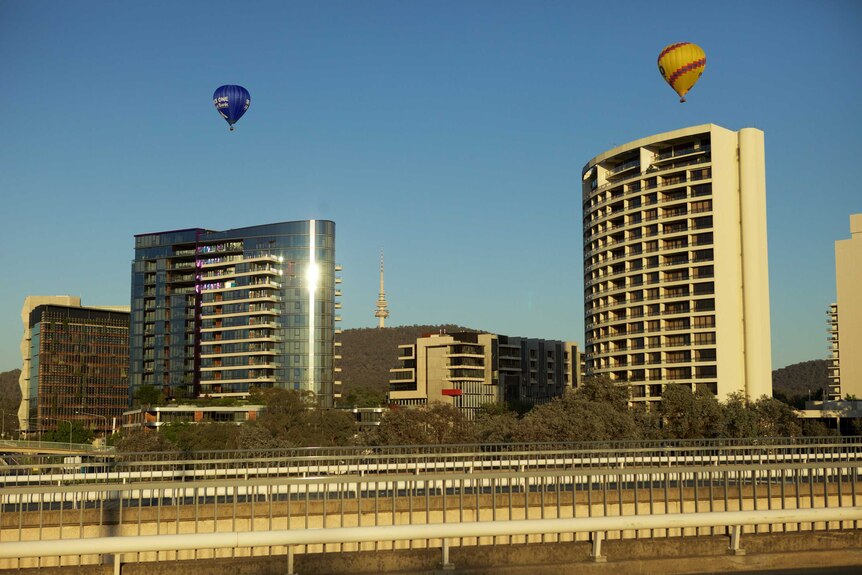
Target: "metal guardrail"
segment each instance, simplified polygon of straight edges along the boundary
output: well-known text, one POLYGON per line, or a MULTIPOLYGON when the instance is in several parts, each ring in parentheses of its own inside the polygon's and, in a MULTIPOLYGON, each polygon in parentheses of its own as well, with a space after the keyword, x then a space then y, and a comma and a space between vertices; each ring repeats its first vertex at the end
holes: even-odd
POLYGON ((9 486, 0 491, 0 558, 0 568, 48 567, 58 562, 83 564, 103 563, 106 553, 125 553, 129 546, 100 552, 105 539, 123 547, 156 538, 160 547, 133 559, 139 561, 220 557, 219 552, 186 551, 184 540, 168 537, 180 533, 194 533, 215 543, 227 541, 230 545, 207 547, 238 556, 276 555, 370 549, 352 536, 333 540, 359 528, 363 542, 373 541, 373 549, 444 547, 444 557, 449 545, 500 544, 535 542, 616 539, 727 535, 737 542, 742 533, 809 531, 858 527, 862 490, 859 461, 779 461, 736 464, 730 459, 703 465, 693 461, 668 465, 646 461, 617 459, 596 467, 544 469, 448 469, 418 474, 406 467, 373 474, 354 473, 281 477, 150 480, 127 484, 109 483, 9 486), (732 513, 750 513, 755 520, 738 529, 730 529, 732 513), (301 543, 269 543, 286 533, 309 538, 301 543), (52 551, 31 560, 33 540, 52 551), (456 535, 459 529, 489 529, 484 535, 456 535), (528 533, 518 531, 533 519, 545 521, 528 533), (695 523, 683 526, 672 523, 678 514, 695 523))
MULTIPOLYGON (((346 527, 327 529, 284 530, 265 532, 233 532, 217 534, 182 534, 130 537, 103 537, 86 540, 91 553, 113 556, 114 575, 121 575, 122 554, 150 552, 228 548, 235 549, 281 546, 288 548, 287 575, 295 575, 293 546, 375 542, 382 540, 400 541, 419 539, 440 539, 443 570, 455 568, 449 559, 450 540, 457 538, 481 538, 574 533, 590 533, 592 542, 591 558, 595 561, 605 560, 602 554, 603 532, 651 529, 678 529, 722 526, 730 528, 729 552, 741 553, 742 526, 762 524, 813 523, 823 521, 854 521, 862 519, 862 507, 837 509, 810 509, 674 514, 639 517, 607 517, 524 520, 505 522, 490 521, 469 523, 396 526, 346 527)), ((0 558, 14 558, 70 555, 80 552, 80 540, 66 540, 0 544, 0 558)))
POLYGON ((66 442, 53 442, 37 440, 0 440, 0 452, 7 451, 14 451, 19 453, 52 451, 68 453, 109 453, 113 450, 112 448, 96 447, 91 444, 82 444, 66 442))
POLYGON ((825 438, 761 438, 710 440, 597 442, 577 444, 553 444, 549 443, 331 448, 247 451, 215 451, 192 454, 168 453, 122 454, 115 458, 96 455, 73 460, 60 456, 32 458, 25 462, 0 468, 0 485, 29 485, 67 483, 170 481, 179 478, 187 480, 221 477, 338 475, 353 473, 378 474, 408 469, 414 472, 504 470, 514 470, 605 467, 704 464, 844 461, 862 459, 862 437, 829 437, 825 438))

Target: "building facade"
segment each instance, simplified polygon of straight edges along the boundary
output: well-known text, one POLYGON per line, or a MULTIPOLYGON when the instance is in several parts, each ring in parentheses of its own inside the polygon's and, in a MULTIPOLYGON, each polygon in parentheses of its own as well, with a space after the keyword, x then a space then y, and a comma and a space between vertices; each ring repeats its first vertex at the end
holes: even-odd
POLYGON ((24 330, 21 347, 23 363, 19 382, 22 396, 19 412, 19 428, 23 434, 30 436, 58 429, 65 424, 79 423, 84 427, 104 435, 118 428, 123 412, 127 408, 129 347, 129 312, 127 307, 82 307, 80 298, 71 296, 31 296, 26 298, 22 311, 24 330))
POLYGON ((826 400, 839 400, 849 396, 862 399, 862 214, 852 214, 850 218, 851 238, 835 241, 836 279, 837 302, 832 304, 828 312, 830 327, 830 383, 826 396, 826 400))
POLYGON ((682 385, 694 390, 705 389, 722 399, 739 390, 753 399, 771 394, 771 351, 767 255, 764 138, 761 130, 746 128, 736 132, 710 124, 654 135, 615 148, 591 159, 583 169, 583 201, 586 355, 586 375, 604 375, 630 386, 633 402, 656 402, 667 385, 682 385))
POLYGON ((338 297, 335 257, 335 225, 332 221, 308 220, 217 231, 196 228, 168 232, 136 235, 132 274, 132 312, 130 342, 130 404, 139 386, 150 385, 162 390, 166 397, 243 397, 254 387, 275 387, 312 392, 320 406, 331 407, 337 390, 335 345, 338 297))
POLYGON ((524 338, 485 333, 469 333, 433 334, 419 338, 415 343, 399 346, 399 367, 390 370, 389 400, 391 404, 406 406, 426 405, 433 402, 449 403, 462 411, 468 419, 474 419, 477 411, 484 404, 507 402, 520 402, 530 404, 540 404, 562 395, 567 388, 576 387, 580 384, 580 358, 576 343, 524 338))
POLYGON ((144 428, 157 430, 161 427, 174 424, 232 423, 237 425, 256 420, 265 407, 261 405, 219 406, 202 406, 181 404, 169 406, 147 406, 123 412, 122 428, 144 428))

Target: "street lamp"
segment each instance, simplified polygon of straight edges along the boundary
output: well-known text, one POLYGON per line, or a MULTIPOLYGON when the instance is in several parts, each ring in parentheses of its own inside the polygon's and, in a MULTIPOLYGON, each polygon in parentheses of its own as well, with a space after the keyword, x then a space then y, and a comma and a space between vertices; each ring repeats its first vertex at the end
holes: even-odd
POLYGON ((107 421, 107 417, 102 415, 84 412, 80 411, 76 411, 75 414, 77 415, 81 415, 89 417, 100 418, 104 421, 104 425, 103 430, 105 430, 105 434, 107 435, 108 424, 107 421))
POLYGON ((5 438, 5 418, 7 414, 8 413, 4 410, 0 412, 0 416, 2 416, 2 425, 0 425, 0 438, 6 439, 5 438))

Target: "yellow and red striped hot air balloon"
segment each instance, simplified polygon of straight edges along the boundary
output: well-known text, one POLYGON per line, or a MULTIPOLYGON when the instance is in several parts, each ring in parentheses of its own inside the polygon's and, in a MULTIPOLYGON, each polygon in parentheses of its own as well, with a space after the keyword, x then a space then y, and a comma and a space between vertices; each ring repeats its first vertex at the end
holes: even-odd
POLYGON ((658 64, 659 70, 665 80, 680 97, 680 102, 685 102, 685 96, 702 75, 706 62, 705 52, 697 45, 687 42, 682 42, 669 45, 662 50, 658 57, 658 64))

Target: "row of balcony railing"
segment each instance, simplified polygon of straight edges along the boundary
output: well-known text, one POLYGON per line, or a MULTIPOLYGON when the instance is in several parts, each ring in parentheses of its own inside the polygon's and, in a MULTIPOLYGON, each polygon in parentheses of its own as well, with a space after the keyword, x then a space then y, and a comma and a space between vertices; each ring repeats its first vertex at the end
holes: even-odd
MULTIPOLYGON (((588 305, 596 298, 640 288, 640 287, 665 283, 674 283, 684 281, 694 281, 714 278, 714 273, 710 271, 694 275, 690 277, 688 275, 676 277, 643 279, 637 278, 624 286, 615 287, 606 289, 599 288, 585 294, 586 304, 588 305)), ((630 276, 628 279, 633 280, 630 276)))
MULTIPOLYGON (((609 181, 590 190, 590 197, 594 196, 603 192, 616 186, 623 186, 627 180, 646 177, 660 177, 661 173, 676 170, 681 170, 688 171, 689 166, 700 166, 711 163, 711 158, 706 158, 701 161, 692 162, 682 166, 655 167, 655 169, 650 169, 655 166, 650 166, 641 171, 634 172, 630 171, 639 167, 639 160, 633 160, 617 167, 616 171, 610 170, 606 173, 606 177, 611 178, 615 178, 623 174, 629 172, 625 178, 613 181, 609 181)), ((685 178, 681 178, 678 182, 670 182, 666 179, 659 185, 657 180, 655 183, 645 185, 641 189, 647 189, 657 187, 660 185, 672 185, 676 183, 685 182, 685 178)), ((692 174, 693 177, 687 181, 691 181, 695 179, 706 179, 699 174, 692 174)), ((633 189, 629 193, 636 193, 639 189, 633 189)), ((705 177, 711 177, 711 174, 705 177)))
MULTIPOLYGON (((664 344, 660 342, 656 344, 646 342, 642 344, 618 344, 611 348, 606 348, 602 345, 590 352, 590 359, 599 358, 617 355, 642 355, 648 351, 653 354, 658 353, 675 353, 674 348, 684 348, 687 346, 681 345, 676 345, 664 344)), ((701 362, 711 362, 716 361, 715 350, 708 350, 698 350, 698 352, 711 351, 713 356, 701 357, 697 355, 686 361, 701 362)), ((657 360, 644 360, 647 364, 651 365, 663 363, 663 359, 657 360)))
MULTIPOLYGON (((679 225, 675 228, 671 229, 662 228, 658 235, 668 235, 690 231, 712 228, 713 224, 710 217, 706 216, 699 216, 691 221, 690 225, 679 225), (708 220, 700 221, 704 218, 708 220)), ((623 231, 632 227, 642 224, 646 221, 654 221, 650 219, 629 224, 625 223, 613 224, 606 226, 603 230, 599 230, 592 234, 588 233, 584 233, 584 244, 585 246, 594 241, 597 241, 617 230, 623 231)))
POLYGON ((610 198, 593 207, 591 210, 584 210, 583 214, 583 223, 585 228, 605 220, 611 217, 620 216, 630 212, 648 207, 655 206, 661 203, 684 202, 696 198, 701 198, 711 195, 711 190, 702 189, 696 190, 692 189, 691 191, 650 199, 645 198, 633 203, 637 198, 629 200, 629 205, 620 207, 606 211, 606 213, 598 213, 601 208, 606 204, 611 203, 617 198, 610 198))
MULTIPOLYGON (((600 285, 597 289, 596 285, 602 281, 617 282, 626 279, 634 279, 627 274, 637 273, 642 270, 629 270, 617 275, 619 279, 615 279, 602 278, 598 281, 585 282, 585 290, 589 296, 607 295, 646 285, 652 285, 662 283, 674 283, 684 281, 694 281, 713 278, 714 274, 711 270, 697 275, 690 275, 686 273, 670 272, 664 272, 665 277, 659 278, 647 278, 646 280, 638 278, 624 285, 617 285, 613 284, 609 287, 602 288, 600 285)), ((589 298, 589 300, 595 299, 595 297, 589 298)))
MULTIPOLYGON (((587 331, 587 344, 595 344, 606 341, 623 338, 634 335, 640 336, 650 334, 658 335, 669 332, 678 332, 682 331, 695 332, 700 332, 706 330, 706 333, 692 334, 683 334, 689 337, 681 337, 678 342, 680 347, 693 345, 698 346, 715 345, 716 340, 715 337, 714 328, 696 327, 690 324, 685 326, 665 326, 624 329, 595 333, 591 333, 589 329, 587 331), (698 337, 690 337, 696 335, 698 337)), ((666 343, 664 347, 670 347, 666 343)), ((668 340, 675 342, 677 340, 668 340)))
MULTIPOLYGON (((676 250, 687 250, 688 246, 678 248, 661 250, 666 252, 677 251, 677 254, 669 255, 655 256, 644 258, 639 257, 649 252, 636 252, 620 255, 587 265, 585 269, 585 276, 601 267, 608 266, 617 261, 633 259, 646 259, 647 263, 639 262, 630 262, 629 266, 622 270, 601 275, 590 280, 590 285, 607 278, 641 270, 692 264, 714 263, 714 255, 696 255, 692 257, 673 257, 683 252, 676 250), (658 260, 658 256, 664 258, 665 262, 649 261, 654 258, 658 260)), ((692 253, 697 254, 698 250, 692 253)))
MULTIPOLYGON (((619 315, 615 315, 611 317, 601 318, 596 314, 591 314, 585 326, 586 329, 592 329, 598 327, 616 324, 634 320, 641 320, 645 318, 654 319, 680 315, 691 315, 701 313, 715 312, 715 305, 705 305, 698 307, 677 308, 658 310, 650 310, 619 315)), ((714 328, 714 325, 710 326, 704 325, 703 328, 714 328)))
MULTIPOLYGON (((710 290, 701 293, 695 292, 664 294, 655 294, 631 297, 627 299, 618 301, 611 303, 586 307, 587 313, 596 313, 600 311, 615 308, 631 306, 633 305, 638 306, 646 302, 670 300, 680 298, 690 298, 709 297, 714 295, 714 291, 710 290)), ((701 284, 693 284, 696 286, 701 284)))

